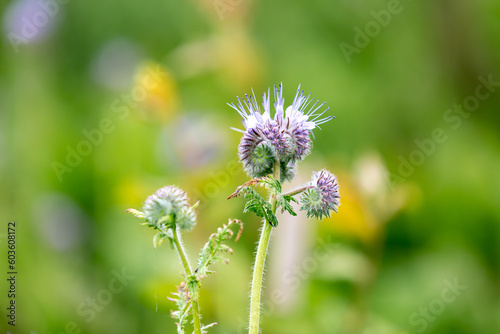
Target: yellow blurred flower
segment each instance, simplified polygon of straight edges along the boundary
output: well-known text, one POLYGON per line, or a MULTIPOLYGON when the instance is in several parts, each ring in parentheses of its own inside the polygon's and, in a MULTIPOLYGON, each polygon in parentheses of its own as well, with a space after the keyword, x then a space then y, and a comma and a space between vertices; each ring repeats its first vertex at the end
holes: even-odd
POLYGON ((160 63, 149 61, 140 65, 136 71, 134 87, 144 87, 147 92, 144 98, 140 100, 140 109, 144 114, 147 119, 158 120, 162 122, 168 122, 176 116, 180 104, 177 83, 168 69, 160 63))
POLYGON ((344 234, 357 237, 364 242, 370 243, 376 240, 392 216, 415 200, 418 192, 412 184, 391 184, 388 176, 388 172, 379 154, 375 152, 370 152, 362 155, 355 161, 353 173, 338 173, 338 182, 340 186, 341 204, 338 214, 322 221, 322 228, 331 229, 344 234))
POLYGON ((369 242, 377 236, 379 225, 375 217, 364 201, 359 191, 353 183, 351 177, 347 174, 337 173, 338 181, 340 186, 341 204, 337 214, 332 214, 332 216, 321 221, 322 228, 333 230, 336 233, 340 233, 349 236, 353 236, 358 238, 365 242, 369 242))

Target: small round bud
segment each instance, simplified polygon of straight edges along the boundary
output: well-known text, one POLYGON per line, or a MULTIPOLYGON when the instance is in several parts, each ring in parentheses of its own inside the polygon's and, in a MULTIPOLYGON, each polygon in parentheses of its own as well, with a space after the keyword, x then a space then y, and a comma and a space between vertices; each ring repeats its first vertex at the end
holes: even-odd
POLYGON ((302 195, 300 200, 302 204, 301 210, 305 210, 307 213, 307 217, 315 217, 322 220, 323 216, 330 217, 330 212, 333 211, 337 212, 340 202, 339 188, 336 176, 325 169, 319 172, 315 172, 311 184, 312 188, 306 190, 302 195))
POLYGON ((193 210, 188 204, 188 199, 186 193, 180 189, 174 186, 167 186, 158 190, 152 195, 147 198, 143 208, 145 220, 149 223, 160 229, 163 227, 171 228, 175 228, 176 225, 183 230, 190 230, 195 226, 196 218, 193 210))

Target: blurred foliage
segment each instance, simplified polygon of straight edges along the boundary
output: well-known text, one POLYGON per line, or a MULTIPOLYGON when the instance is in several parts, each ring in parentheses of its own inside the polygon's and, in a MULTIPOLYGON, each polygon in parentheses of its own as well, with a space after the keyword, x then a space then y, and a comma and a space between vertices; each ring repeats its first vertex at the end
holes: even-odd
MULTIPOLYGON (((248 180, 237 161, 236 152, 240 134, 228 128, 240 126, 240 117, 225 104, 253 88, 258 96, 271 85, 283 82, 286 100, 290 102, 298 84, 328 105, 336 118, 315 132, 314 151, 301 165, 295 186, 308 179, 312 171, 326 168, 338 174, 342 204, 337 215, 318 223, 301 215, 294 220, 283 219, 274 233, 264 295, 263 334, 317 333, 500 333, 500 208, 499 203, 500 167, 500 93, 495 90, 469 114, 447 122, 447 110, 475 95, 480 76, 500 81, 500 2, 493 0, 465 1, 400 1, 401 9, 347 61, 340 43, 355 45, 356 27, 363 31, 391 2, 381 1, 190 1, 94 2, 68 1, 54 6, 58 11, 36 29, 35 35, 15 47, 9 33, 22 33, 24 21, 42 10, 37 0, 1 2, 3 31, 0 47, 0 219, 5 227, 10 219, 18 223, 18 333, 70 333, 74 325, 85 333, 175 333, 175 326, 169 312, 173 305, 167 299, 182 272, 172 252, 161 248, 152 250, 149 231, 142 228, 124 209, 140 206, 142 200, 163 185, 176 184, 185 189, 194 201, 200 200, 198 228, 183 237, 190 256, 196 255, 208 236, 228 218, 241 218, 246 227, 228 266, 216 265, 217 273, 204 281, 200 303, 207 323, 218 322, 212 333, 245 333, 249 284, 259 221, 251 214, 242 214, 242 204, 225 200, 234 189, 248 180), (115 270, 134 277, 112 300, 104 299, 115 270), (439 304, 444 288, 456 279, 467 288, 452 302, 439 304), (433 140, 434 129, 442 129, 446 139, 440 143, 433 140), (421 308, 435 309, 422 325, 421 308), (418 163, 402 167, 411 158, 418 163), (88 304, 94 297, 99 305, 88 304)), ((4 331, 6 279, 0 283, 4 331)), ((0 232, 1 250, 5 254, 6 230, 0 232)))

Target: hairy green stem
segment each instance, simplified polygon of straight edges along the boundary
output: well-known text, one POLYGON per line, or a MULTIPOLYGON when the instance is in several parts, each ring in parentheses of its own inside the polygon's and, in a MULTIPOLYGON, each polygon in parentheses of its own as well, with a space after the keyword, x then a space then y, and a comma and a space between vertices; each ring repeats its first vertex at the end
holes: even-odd
MULTIPOLYGON (((266 257, 272 230, 272 224, 268 221, 264 221, 257 250, 254 267, 253 274, 251 292, 250 311, 249 330, 249 334, 259 334, 260 313, 261 301, 262 283, 266 257)), ((280 169, 279 162, 275 162, 273 178, 280 180, 280 169)), ((272 213, 275 214, 277 206, 275 195, 271 195, 270 202, 272 209, 272 213)))
POLYGON ((310 185, 306 186, 304 186, 288 192, 282 194, 282 196, 293 196, 298 194, 308 189, 314 188, 314 186, 310 185))
MULTIPOLYGON (((180 244, 179 238, 177 232, 177 228, 173 228, 172 231, 174 244, 177 250, 185 271, 186 276, 192 276, 192 270, 189 263, 184 250, 181 243, 180 244)), ((200 312, 199 307, 198 300, 192 299, 192 312, 193 318, 194 334, 202 334, 201 329, 201 324, 199 312, 200 312)))

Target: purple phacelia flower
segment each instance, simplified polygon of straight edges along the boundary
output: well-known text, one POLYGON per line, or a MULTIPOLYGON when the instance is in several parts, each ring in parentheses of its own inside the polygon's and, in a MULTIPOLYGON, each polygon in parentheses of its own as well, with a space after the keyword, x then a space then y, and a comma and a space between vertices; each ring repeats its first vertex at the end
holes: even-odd
POLYGON ((318 101, 310 98, 311 93, 306 97, 300 89, 300 84, 292 104, 285 109, 282 86, 274 87, 275 101, 273 105, 275 112, 271 117, 270 90, 263 94, 262 111, 253 94, 242 99, 238 98, 238 104, 228 104, 242 116, 245 130, 234 129, 244 133, 239 145, 238 154, 240 159, 243 163, 245 171, 252 177, 261 177, 272 173, 274 162, 279 161, 283 179, 291 179, 296 162, 301 160, 310 153, 311 145, 311 136, 313 129, 335 117, 331 116, 322 117, 329 108, 319 112, 325 103, 318 105, 318 101))
POLYGON ((309 184, 310 188, 303 192, 300 200, 302 204, 301 209, 306 211, 308 217, 315 217, 322 220, 323 216, 330 217, 330 212, 333 211, 338 212, 338 208, 340 204, 339 186, 335 175, 326 170, 322 170, 314 173, 312 182, 309 184))

